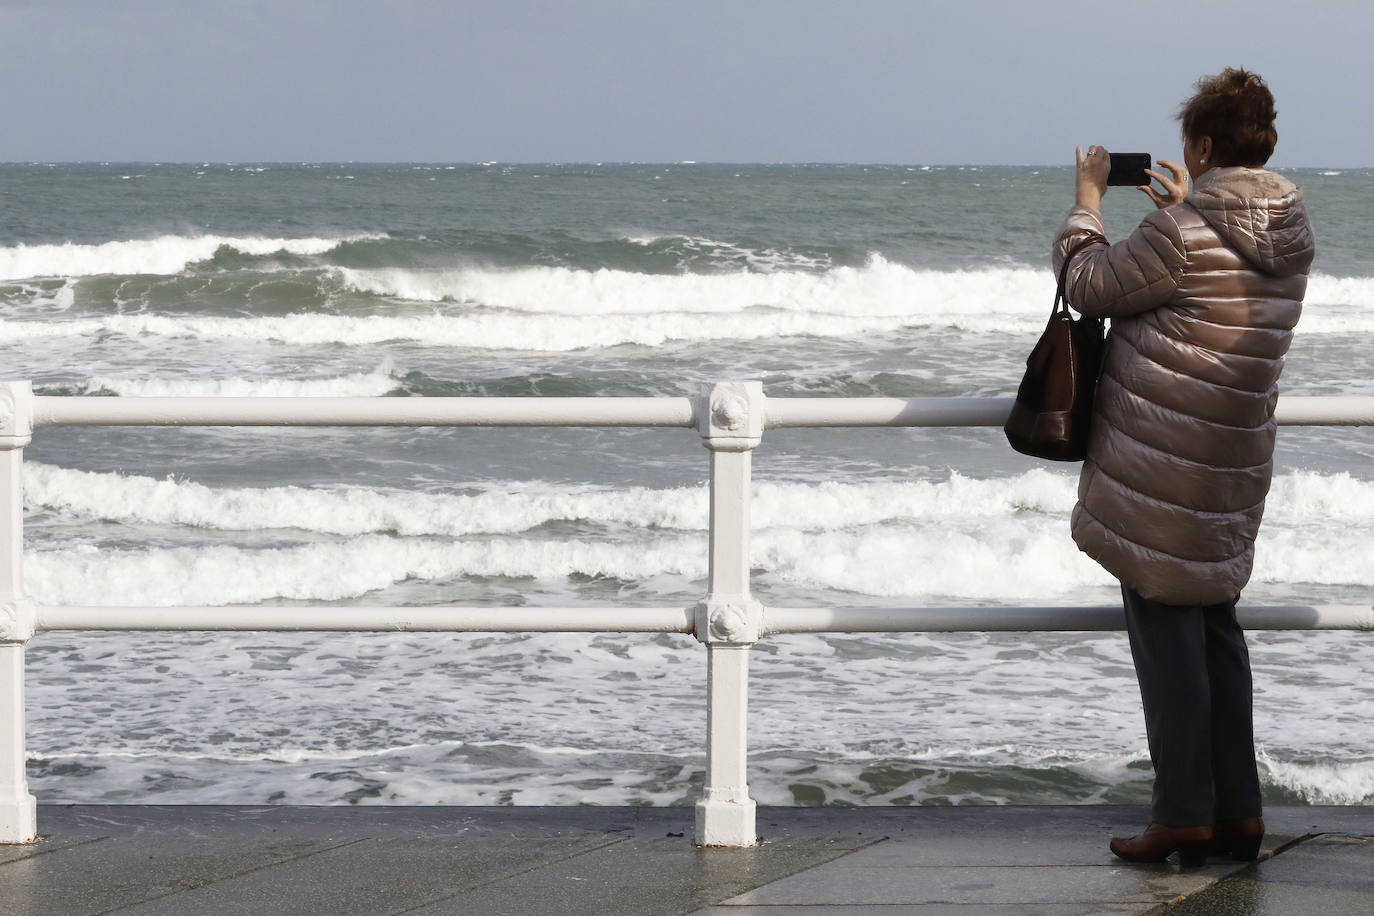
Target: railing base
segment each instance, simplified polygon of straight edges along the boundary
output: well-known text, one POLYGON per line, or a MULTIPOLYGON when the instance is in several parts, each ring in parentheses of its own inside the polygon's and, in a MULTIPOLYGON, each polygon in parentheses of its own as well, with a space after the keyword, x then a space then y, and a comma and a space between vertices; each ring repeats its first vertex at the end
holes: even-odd
POLYGON ((0 800, 0 845, 23 844, 34 842, 37 838, 36 799, 31 794, 25 793, 20 797, 0 800))
POLYGON ((711 790, 707 790, 708 797, 696 803, 696 824, 695 841, 698 846, 742 848, 757 845, 756 822, 756 803, 750 798, 739 801, 710 798, 711 790))

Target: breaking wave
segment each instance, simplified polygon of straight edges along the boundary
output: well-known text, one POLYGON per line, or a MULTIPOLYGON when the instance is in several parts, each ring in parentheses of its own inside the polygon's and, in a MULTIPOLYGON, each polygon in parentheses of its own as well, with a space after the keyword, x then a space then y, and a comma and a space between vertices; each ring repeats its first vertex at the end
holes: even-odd
MULTIPOLYGON (((47 603, 248 603, 278 598, 331 600, 362 595, 410 579, 497 576, 559 580, 574 575, 639 581, 665 575, 695 581, 705 574, 706 487, 617 490, 540 488, 469 493, 422 493, 385 489, 284 487, 217 489, 191 482, 69 470, 38 464, 28 466, 26 494, 30 509, 104 522, 213 530, 278 530, 309 538, 353 538, 280 547, 207 546, 114 550, 88 546, 30 552, 26 565, 29 587, 47 603), (542 528, 553 523, 575 523, 584 531, 638 529, 638 535, 613 539, 550 534, 542 528)), ((780 583, 878 596, 1013 601, 1029 593, 1052 597, 1111 583, 1067 538, 1066 519, 1074 499, 1074 478, 1037 469, 1011 478, 976 480, 952 474, 945 481, 756 484, 753 510, 755 567, 780 583)), ((1374 529, 1374 482, 1302 472, 1278 478, 1260 542, 1255 581, 1360 586, 1374 567, 1374 537, 1350 533, 1374 529)))
POLYGON ((247 255, 261 256, 283 253, 301 256, 316 256, 326 253, 347 242, 384 236, 368 234, 334 238, 293 238, 237 237, 210 235, 192 237, 168 235, 142 240, 111 241, 99 244, 60 244, 20 245, 0 248, 0 279, 11 280, 41 277, 81 277, 103 275, 173 275, 181 273, 192 264, 211 259, 222 247, 247 255))

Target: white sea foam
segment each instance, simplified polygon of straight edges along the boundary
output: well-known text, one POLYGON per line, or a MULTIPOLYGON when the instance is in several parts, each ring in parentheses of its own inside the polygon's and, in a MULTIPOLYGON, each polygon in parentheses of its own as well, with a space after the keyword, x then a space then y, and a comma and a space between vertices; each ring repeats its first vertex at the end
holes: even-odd
POLYGON ((0 279, 19 279, 37 277, 78 277, 110 274, 125 275, 173 275, 182 272, 191 264, 209 259, 223 246, 250 255, 268 255, 282 252, 303 256, 321 255, 348 241, 385 236, 368 234, 335 238, 286 238, 167 235, 149 239, 114 241, 98 244, 65 244, 21 245, 0 248, 0 279))
MULTIPOLYGON (((580 520, 653 529, 704 531, 708 520, 707 487, 599 489, 522 483, 503 490, 498 483, 480 494, 427 493, 385 488, 212 488, 195 482, 68 469, 30 461, 25 467, 25 505, 103 521, 189 526, 225 530, 292 529, 339 535, 394 533, 409 536, 458 536, 523 532, 550 522, 580 520)), ((975 517, 983 519, 1063 518, 1074 505, 1076 484, 1074 475, 1036 469, 1008 478, 974 479, 952 471, 945 480, 883 480, 858 483, 824 482, 818 484, 755 482, 751 512, 754 530, 784 529, 802 532, 838 532, 895 521, 945 520, 975 517)), ((1301 471, 1276 476, 1267 502, 1269 522, 1295 529, 1304 525, 1374 526, 1374 482, 1353 478, 1349 473, 1323 474, 1301 471)))
POLYGON ((125 397, 358 397, 384 396, 399 386, 396 374, 386 365, 374 371, 320 379, 266 378, 183 379, 167 378, 125 378, 97 376, 83 382, 78 393, 109 392, 125 397))
POLYGON ((27 591, 40 603, 59 605, 104 605, 153 606, 248 604, 274 599, 331 601, 362 596, 408 580, 441 580, 457 576, 564 578, 574 575, 636 580, 664 574, 701 578, 707 565, 701 539, 679 536, 650 543, 623 544, 513 539, 459 542, 371 535, 344 541, 258 549, 221 546, 135 550, 103 550, 89 546, 26 554, 25 567, 27 591))
MULTIPOLYGON (((699 752, 677 755, 563 750, 496 742, 441 742, 431 745, 355 752, 268 750, 259 757, 215 747, 203 755, 157 752, 123 753, 114 747, 63 749, 29 757, 34 763, 58 764, 58 775, 29 776, 51 799, 65 803, 129 802, 138 785, 147 804, 262 804, 275 789, 275 804, 535 805, 690 805, 694 800, 691 780, 700 778, 699 752), (76 779, 62 770, 82 773, 76 779)), ((987 761, 976 752, 911 763, 907 780, 875 787, 866 762, 798 749, 785 756, 750 755, 750 794, 761 804, 785 806, 798 804, 792 787, 820 789, 828 804, 871 805, 924 803, 1038 804, 1103 803, 1109 790, 1119 804, 1124 784, 1133 782, 1141 804, 1149 801, 1149 779, 1128 766, 1142 759, 1131 755, 1069 754, 1047 761, 1034 755, 987 761), (972 783, 966 769, 983 770, 981 790, 957 788, 972 783), (1055 788, 1045 774, 1057 772, 1069 775, 1068 784, 1055 788), (1029 787, 1017 783, 1018 767, 1034 773, 1029 787)), ((1362 805, 1374 801, 1374 762, 1292 763, 1261 757, 1261 782, 1287 789, 1314 805, 1362 805)))
POLYGON ((699 260, 717 267, 737 267, 746 265, 751 269, 763 272, 771 272, 785 269, 819 271, 829 267, 831 263, 829 256, 811 256, 787 249, 769 248, 755 248, 700 236, 654 235, 624 237, 625 241, 643 247, 659 245, 668 250, 680 252, 679 268, 688 269, 699 260))
MULTIPOLYGON (((864 267, 836 267, 825 270, 779 270, 767 272, 686 273, 659 275, 605 269, 593 271, 545 267, 511 269, 357 270, 337 268, 346 286, 361 292, 418 302, 475 304, 540 314, 625 316, 655 313, 735 313, 754 307, 859 318, 898 317, 977 330, 1002 326, 977 319, 992 315, 999 321, 1040 321, 1053 294, 1053 279, 1045 269, 1032 267, 994 267, 955 271, 919 270, 872 254, 864 267)), ((1308 307, 1346 306, 1336 314, 1309 311, 1303 320, 1302 331, 1333 332, 1374 328, 1374 277, 1337 277, 1319 274, 1310 278, 1306 299, 1308 307)))
MULTIPOLYGON (((635 488, 616 490, 522 486, 508 491, 496 489, 473 495, 424 493, 393 489, 272 487, 214 489, 195 482, 66 469, 38 463, 26 464, 26 505, 102 521, 189 526, 225 530, 294 529, 340 535, 394 532, 406 536, 458 536, 523 532, 553 521, 582 520, 657 529, 704 530, 709 517, 706 487, 661 489, 635 488)), ((820 531, 878 524, 893 520, 946 519, 964 516, 1009 517, 1025 512, 1064 514, 1073 506, 1074 478, 1035 469, 1011 479, 976 480, 954 473, 945 481, 881 481, 857 484, 786 484, 763 482, 755 484, 751 516, 756 529, 786 528, 801 531, 820 531)))
POLYGON ((5 284, 6 288, 0 291, 0 306, 13 310, 11 314, 22 314, 29 316, 67 311, 75 302, 76 280, 67 278, 60 281, 48 280, 38 282, 5 284))
POLYGON ((1259 760, 1262 776, 1267 780, 1295 792, 1309 804, 1320 805, 1367 805, 1374 801, 1374 759, 1343 762, 1291 762, 1275 758, 1261 751, 1259 760))
POLYGON ((532 267, 504 270, 465 268, 425 270, 407 269, 363 270, 336 268, 349 288, 368 293, 418 302, 454 302, 559 316, 730 313, 761 307, 782 311, 834 316, 908 318, 914 315, 970 316, 1045 311, 1046 291, 1053 297, 1053 280, 1046 271, 1029 268, 992 268, 964 271, 918 270, 872 254, 864 267, 834 267, 822 272, 799 270, 751 272, 652 274, 606 269, 592 271, 558 267, 532 267))
MULTIPOLYGON (((694 580, 704 573, 705 488, 603 490, 536 488, 466 495, 366 489, 248 488, 217 490, 197 483, 93 473, 33 464, 28 467, 28 505, 80 519, 226 530, 291 529, 323 536, 354 536, 353 541, 270 548, 221 546, 108 551, 88 547, 30 553, 29 586, 48 603, 244 603, 279 598, 327 600, 358 596, 410 579, 433 580, 461 576, 524 576, 557 581, 574 574, 640 581, 663 575, 694 580), (613 540, 545 539, 536 529, 556 520, 640 528, 641 533, 613 540), (186 594, 172 599, 163 585, 170 579, 186 594), (482 535, 483 542, 435 540, 482 535)), ((756 485, 754 505, 754 564, 778 582, 878 596, 1003 601, 1031 594, 1058 596, 1111 585, 1109 577, 1076 549, 1064 530, 1074 491, 1073 477, 1036 470, 1008 479, 975 480, 955 475, 944 481, 756 485)), ((1374 482, 1300 472, 1279 477, 1259 543, 1256 582, 1366 585, 1374 560, 1374 535, 1374 482)))
MULTIPOLYGON (((920 271, 874 256, 864 268, 838 267, 821 273, 797 271, 656 275, 611 270, 581 271, 568 269, 340 271, 353 289, 435 306, 428 315, 345 315, 310 313, 242 318, 126 314, 64 320, 16 320, 0 326, 0 344, 59 338, 117 334, 137 338, 175 338, 210 341, 275 341, 291 345, 369 346, 390 341, 408 341, 435 347, 557 352, 628 345, 657 346, 672 340, 757 340, 804 336, 842 339, 921 328, 955 329, 972 334, 1034 334, 1042 327, 1053 285, 1046 272, 1023 267, 960 271, 920 271)), ((1314 278, 1300 330, 1302 334, 1374 334, 1374 278, 1314 278)))
MULTIPOLYGON (((657 346, 672 340, 756 340, 803 336, 843 338, 948 320, 929 316, 893 316, 855 317, 761 309, 703 319, 700 314, 672 313, 622 316, 611 322, 603 315, 540 315, 498 311, 460 315, 353 317, 313 314, 252 318, 176 318, 146 315, 123 315, 63 322, 11 321, 0 324, 0 344, 59 338, 118 334, 133 338, 174 338, 210 341, 275 341, 290 345, 330 345, 367 346, 394 341, 409 341, 432 347, 558 352, 626 345, 657 346)), ((1009 324, 985 317, 964 322, 984 330, 1004 329, 1009 324)), ((1036 319, 1030 319, 1021 330, 1033 332, 1036 319)))

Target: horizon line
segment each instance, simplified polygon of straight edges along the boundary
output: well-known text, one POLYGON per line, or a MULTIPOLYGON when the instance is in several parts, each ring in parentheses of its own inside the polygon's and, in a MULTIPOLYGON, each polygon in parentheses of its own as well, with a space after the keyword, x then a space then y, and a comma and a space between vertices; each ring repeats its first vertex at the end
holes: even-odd
MULTIPOLYGON (((362 165, 430 165, 479 167, 506 166, 649 166, 774 167, 801 166, 874 167, 919 169, 952 168, 1052 168, 1073 169, 1073 163, 991 162, 908 162, 841 160, 662 160, 606 159, 526 160, 350 159, 185 159, 24 159, 0 160, 0 166, 43 166, 72 165, 99 166, 132 165, 152 166, 265 165, 285 166, 362 165)), ((1300 169, 1358 170, 1374 168, 1370 165, 1325 165, 1287 165, 1265 166, 1271 170, 1300 169)))

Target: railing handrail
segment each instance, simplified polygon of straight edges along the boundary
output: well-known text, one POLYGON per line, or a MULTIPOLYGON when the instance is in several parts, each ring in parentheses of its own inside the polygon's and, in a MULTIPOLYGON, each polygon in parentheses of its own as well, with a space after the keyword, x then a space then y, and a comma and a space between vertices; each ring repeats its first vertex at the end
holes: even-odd
MULTIPOLYGON (((34 396, 33 427, 111 425, 160 426, 362 426, 647 427, 699 428, 705 401, 700 397, 229 397, 204 396, 162 397, 34 396)), ((768 396, 764 400, 764 429, 819 427, 986 427, 1003 425, 1014 399, 1002 397, 821 398, 768 396)), ((1374 396, 1283 396, 1278 401, 1275 418, 1280 425, 1374 426, 1374 396)))
POLYGON ((413 427, 442 426, 579 427, 616 426, 692 428, 697 425, 699 404, 695 398, 529 397, 148 397, 34 396, 33 427, 121 425, 140 426, 413 427))
MULTIPOLYGON (((25 778, 23 681, 25 644, 39 630, 128 630, 642 632, 691 634, 707 646, 706 786, 697 807, 697 841, 706 845, 749 846, 755 844, 754 803, 748 792, 746 740, 749 648, 760 638, 777 633, 1123 630, 1121 607, 764 607, 750 595, 751 455, 766 429, 813 427, 1000 427, 1012 406, 1011 398, 765 398, 759 382, 723 382, 698 397, 635 398, 540 398, 160 397, 34 396, 28 382, 0 382, 0 843, 29 842, 37 834, 36 805, 25 778), (306 427, 462 426, 547 427, 659 427, 697 429, 711 456, 708 594, 694 607, 436 607, 344 606, 111 607, 40 606, 26 598, 22 582, 22 455, 34 428, 64 425, 306 427)), ((1237 609, 1242 625, 1250 628, 1374 630, 1374 607, 1292 605, 1237 609)), ((1280 398, 1275 417, 1283 425, 1374 426, 1374 395, 1280 398)))
MULTIPOLYGON (((93 631, 412 632, 557 632, 694 633, 694 607, 396 606, 263 605, 197 606, 36 606, 36 630, 93 631)), ((787 607, 763 605, 760 635, 835 632, 1072 632, 1125 630, 1122 606, 973 606, 787 607)), ((1246 630, 1374 630, 1374 607, 1363 605, 1238 605, 1237 618, 1246 630)))

